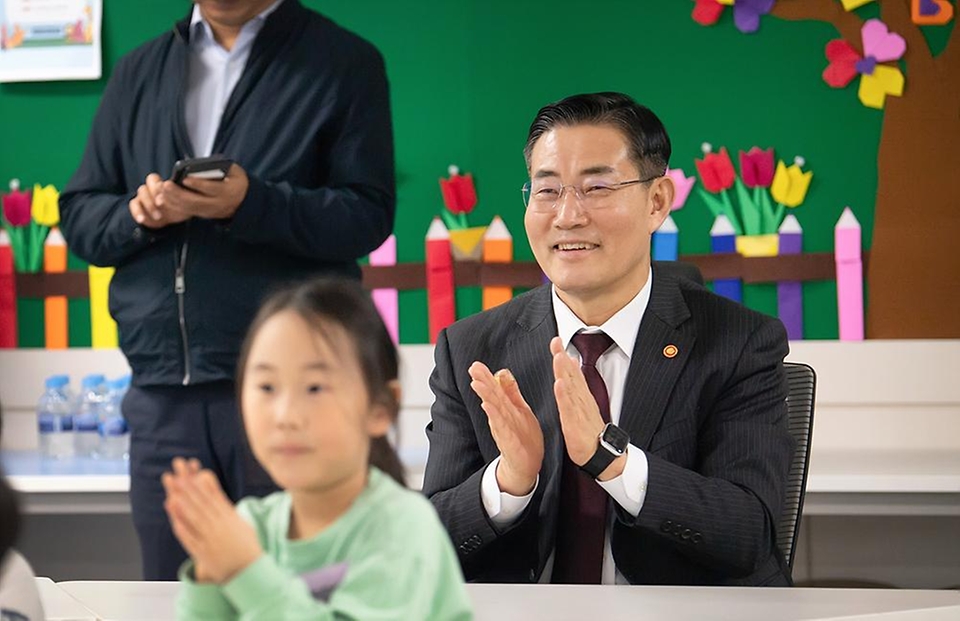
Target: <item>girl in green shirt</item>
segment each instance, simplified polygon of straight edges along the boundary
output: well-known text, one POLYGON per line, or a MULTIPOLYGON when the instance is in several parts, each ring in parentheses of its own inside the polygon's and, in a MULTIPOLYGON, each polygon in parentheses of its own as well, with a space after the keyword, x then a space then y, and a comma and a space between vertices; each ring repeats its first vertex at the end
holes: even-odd
POLYGON ((246 498, 234 508, 212 473, 195 460, 175 459, 172 471, 162 477, 167 496, 165 505, 173 530, 191 557, 180 571, 182 586, 176 609, 180 619, 339 619, 416 621, 423 620, 470 620, 472 615, 459 564, 448 537, 427 499, 403 487, 401 463, 385 438, 399 411, 398 353, 372 302, 358 284, 340 281, 317 281, 282 291, 266 302, 251 327, 240 356, 237 382, 245 430, 252 452, 283 491, 262 499, 246 498))

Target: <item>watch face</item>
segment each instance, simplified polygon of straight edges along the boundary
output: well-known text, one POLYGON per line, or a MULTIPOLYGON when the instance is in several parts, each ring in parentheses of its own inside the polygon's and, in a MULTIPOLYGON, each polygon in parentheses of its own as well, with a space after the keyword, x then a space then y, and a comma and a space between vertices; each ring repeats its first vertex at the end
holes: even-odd
POLYGON ((622 429, 612 424, 607 424, 601 437, 601 442, 605 444, 612 450, 618 454, 622 454, 626 449, 629 443, 629 435, 622 429))

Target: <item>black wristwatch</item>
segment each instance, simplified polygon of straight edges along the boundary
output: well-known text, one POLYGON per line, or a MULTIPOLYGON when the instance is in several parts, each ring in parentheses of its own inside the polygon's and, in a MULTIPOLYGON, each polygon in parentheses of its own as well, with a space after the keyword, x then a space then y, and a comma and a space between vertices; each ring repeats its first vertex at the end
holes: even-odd
POLYGON ((629 443, 629 436, 627 432, 612 423, 607 423, 598 438, 599 442, 597 450, 588 462, 579 467, 583 471, 595 479, 618 457, 624 454, 629 443))

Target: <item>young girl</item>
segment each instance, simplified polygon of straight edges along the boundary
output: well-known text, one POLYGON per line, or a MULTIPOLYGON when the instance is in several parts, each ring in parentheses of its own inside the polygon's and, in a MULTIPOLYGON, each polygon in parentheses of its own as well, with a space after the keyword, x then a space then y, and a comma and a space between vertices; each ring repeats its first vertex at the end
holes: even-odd
POLYGON ((472 617, 458 561, 448 537, 427 499, 402 487, 402 466, 385 437, 396 419, 399 407, 398 354, 371 300, 358 284, 322 280, 280 292, 265 303, 250 329, 240 357, 237 384, 245 431, 254 455, 283 490, 262 499, 248 498, 233 507, 212 473, 194 460, 177 459, 162 481, 167 494, 165 505, 173 530, 191 557, 180 571, 182 587, 178 603, 179 619, 333 619, 460 620, 472 617))

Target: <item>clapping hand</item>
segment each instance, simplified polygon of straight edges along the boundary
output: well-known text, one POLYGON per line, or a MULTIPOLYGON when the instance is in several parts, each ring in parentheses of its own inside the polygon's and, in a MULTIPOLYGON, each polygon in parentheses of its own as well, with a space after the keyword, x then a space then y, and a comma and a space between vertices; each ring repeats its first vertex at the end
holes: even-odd
POLYGON ((261 556, 263 551, 253 527, 237 514, 234 506, 224 493, 213 473, 201 468, 198 460, 177 458, 172 461, 172 472, 163 473, 162 483, 167 495, 164 506, 171 522, 173 532, 195 562, 195 579, 200 582, 226 583, 261 556))

